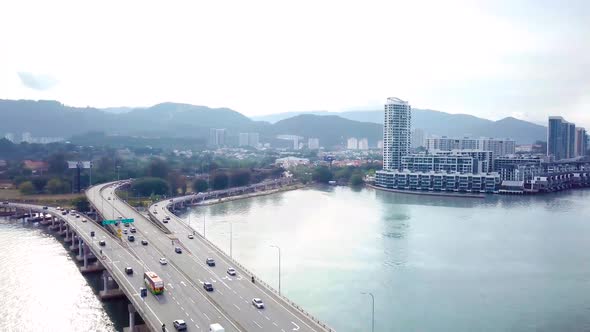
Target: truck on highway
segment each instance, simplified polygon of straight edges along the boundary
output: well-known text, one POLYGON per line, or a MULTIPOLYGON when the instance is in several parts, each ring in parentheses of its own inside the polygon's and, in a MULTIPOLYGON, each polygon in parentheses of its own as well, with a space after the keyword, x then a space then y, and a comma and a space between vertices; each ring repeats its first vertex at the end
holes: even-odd
POLYGON ((212 324, 210 324, 209 332, 225 332, 225 330, 220 324, 216 323, 212 324))

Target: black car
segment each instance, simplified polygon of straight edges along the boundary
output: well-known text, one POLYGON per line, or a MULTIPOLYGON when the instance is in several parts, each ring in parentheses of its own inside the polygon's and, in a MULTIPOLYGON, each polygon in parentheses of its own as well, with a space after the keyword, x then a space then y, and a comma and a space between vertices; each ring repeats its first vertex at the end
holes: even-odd
POLYGON ((64 210, 63 212, 62 210, 62 215, 67 215, 68 213, 68 212, 64 210))
POLYGON ((168 221, 169 220, 165 219, 164 218, 163 223, 168 223, 168 221))
POLYGON ((181 247, 175 247, 175 252, 180 254, 181 252, 182 254, 182 250, 181 247))
POLYGON ((210 258, 207 258, 206 261, 207 265, 213 267, 215 266, 215 262, 214 259, 210 258))
POLYGON ((214 290, 213 286, 212 284, 208 282, 204 282, 203 284, 203 288, 207 291, 210 292, 214 290))
POLYGON ((146 240, 141 240, 141 244, 144 245, 148 245, 148 241, 146 240))
POLYGON ((99 243, 100 246, 105 246, 106 244, 105 240, 100 240, 99 243))
POLYGON ((125 273, 129 275, 133 274, 133 268, 131 267, 125 267, 125 273))
POLYGON ((8 205, 10 203, 8 201, 4 201, 3 203, 4 205, 8 205))
POLYGON ((44 205, 43 210, 48 210, 48 208, 49 207, 45 206, 44 205))
POLYGON ((128 239, 130 242, 134 242, 135 239, 133 235, 130 235, 129 234, 128 239))

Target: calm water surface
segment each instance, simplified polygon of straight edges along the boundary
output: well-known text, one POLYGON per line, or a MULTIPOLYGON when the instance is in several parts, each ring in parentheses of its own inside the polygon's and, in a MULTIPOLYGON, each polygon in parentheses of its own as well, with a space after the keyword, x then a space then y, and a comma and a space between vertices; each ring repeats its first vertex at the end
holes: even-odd
POLYGON ((278 287, 277 250, 269 245, 279 245, 282 250, 282 289, 285 294, 339 331, 371 331, 371 298, 361 292, 372 292, 375 296, 376 331, 590 331, 590 190, 580 190, 534 197, 499 196, 477 199, 418 196, 381 192, 370 189, 356 190, 344 187, 300 190, 220 204, 191 210, 191 224, 201 232, 205 213, 207 237, 229 252, 231 222, 233 226, 233 256, 265 280, 278 287))
POLYGON ((75 260, 58 240, 41 228, 30 225, 23 226, 20 222, 9 221, 0 217, 0 274, 2 278, 2 298, 0 302, 0 331, 109 331, 122 330, 128 320, 127 307, 124 301, 101 303, 95 293, 101 275, 88 276, 88 280, 80 274, 75 260))

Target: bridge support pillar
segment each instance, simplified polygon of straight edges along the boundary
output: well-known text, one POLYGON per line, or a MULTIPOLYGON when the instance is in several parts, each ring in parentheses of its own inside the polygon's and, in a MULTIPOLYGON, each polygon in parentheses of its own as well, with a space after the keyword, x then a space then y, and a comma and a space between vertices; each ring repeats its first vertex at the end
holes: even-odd
POLYGON ((81 237, 78 237, 78 247, 79 245, 78 251, 79 251, 78 255, 81 256, 82 256, 82 250, 83 252, 82 248, 83 242, 81 237))
POLYGON ((87 269, 88 267, 88 255, 89 249, 87 245, 85 243, 83 246, 83 250, 84 268, 87 269))
POLYGON ((129 332, 133 332, 134 331, 135 323, 135 313, 136 311, 133 305, 132 304, 128 304, 129 318, 129 332))

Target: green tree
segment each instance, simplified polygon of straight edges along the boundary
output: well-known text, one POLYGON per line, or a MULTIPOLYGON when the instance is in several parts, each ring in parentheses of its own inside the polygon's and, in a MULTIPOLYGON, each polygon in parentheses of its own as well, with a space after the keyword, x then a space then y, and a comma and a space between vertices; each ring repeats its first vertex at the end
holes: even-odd
POLYGON ((90 204, 89 202, 85 196, 80 196, 82 197, 78 197, 72 200, 72 204, 75 208, 77 211, 81 211, 82 212, 90 210, 90 204))
POLYGON ((363 184, 364 182, 363 177, 361 173, 356 173, 351 176, 350 181, 351 186, 359 186, 363 184))
POLYGON ((193 187, 194 192, 198 193, 207 191, 208 187, 209 187, 207 181, 203 179, 199 178, 194 181, 193 184, 192 189, 193 187))
POLYGON ((169 172, 169 168, 167 163, 163 160, 158 158, 153 158, 155 159, 152 159, 147 168, 146 173, 149 177, 155 177, 164 179, 167 178, 169 172))
POLYGON ((168 176, 168 184, 169 182, 171 192, 175 195, 180 191, 181 194, 187 193, 186 192, 187 181, 185 177, 177 171, 172 171, 168 176))
POLYGON ((134 181, 131 186, 132 191, 136 192, 141 196, 149 196, 153 194, 158 195, 166 195, 169 191, 169 187, 168 183, 164 180, 160 178, 146 177, 147 178, 142 178, 134 181))
POLYGON ((333 179, 333 175, 331 171, 327 167, 323 166, 322 166, 315 168, 312 174, 312 179, 317 182, 326 184, 333 179))
POLYGON ((225 189, 227 188, 229 183, 229 179, 228 175, 224 172, 218 171, 213 174, 212 179, 212 189, 216 190, 225 189))
POLYGON ((47 161, 49 166, 48 171, 52 174, 63 174, 66 172, 67 168, 67 162, 66 157, 64 153, 58 153, 50 156, 47 161))
POLYGON ((240 169, 233 171, 230 176, 230 183, 232 187, 235 187, 246 186, 251 183, 250 182, 251 176, 251 171, 247 169, 240 169))
POLYGON ((52 178, 52 179, 48 181, 46 187, 45 185, 45 189, 48 193, 53 194, 61 194, 69 192, 69 185, 60 179, 58 178, 52 178))
POLYGON ((31 181, 24 181, 26 182, 22 182, 18 187, 19 191, 23 194, 26 195, 30 195, 35 193, 35 189, 31 181))
POLYGON ((40 192, 43 191, 48 182, 48 178, 44 177, 33 177, 31 180, 36 192, 40 192))

